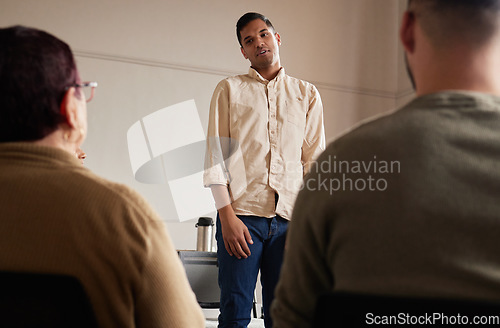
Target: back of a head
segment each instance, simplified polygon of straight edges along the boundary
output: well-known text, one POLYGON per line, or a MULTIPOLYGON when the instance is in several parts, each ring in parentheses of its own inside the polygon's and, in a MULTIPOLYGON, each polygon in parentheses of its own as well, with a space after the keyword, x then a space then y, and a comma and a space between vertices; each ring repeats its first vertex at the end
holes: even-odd
POLYGON ((68 45, 52 35, 40 30, 19 26, 0 28, 0 142, 32 141, 41 139, 55 130, 64 119, 60 112, 60 105, 66 92, 66 88, 79 80, 73 55, 68 45))
POLYGON ((500 0, 409 0, 409 10, 415 13, 418 18, 424 32, 436 48, 445 47, 449 45, 466 44, 472 47, 480 47, 486 43, 497 33, 499 28, 500 0))
POLYGON ((270 20, 265 16, 259 13, 253 12, 248 12, 239 18, 236 25, 236 32, 238 41, 240 45, 241 46, 242 46, 241 39, 241 31, 247 24, 256 19, 259 19, 265 22, 268 27, 274 31, 274 28, 270 20))

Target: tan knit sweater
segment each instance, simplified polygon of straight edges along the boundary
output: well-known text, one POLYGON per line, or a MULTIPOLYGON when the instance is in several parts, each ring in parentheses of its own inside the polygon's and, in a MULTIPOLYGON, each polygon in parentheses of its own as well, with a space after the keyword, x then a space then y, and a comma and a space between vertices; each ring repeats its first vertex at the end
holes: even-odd
POLYGON ((77 277, 83 284, 91 301, 99 323, 103 327, 204 327, 203 315, 191 290, 181 263, 167 234, 163 223, 141 196, 126 186, 114 183, 98 177, 84 167, 70 154, 56 148, 39 146, 29 143, 0 143, 0 270, 7 270, 67 274, 77 277))

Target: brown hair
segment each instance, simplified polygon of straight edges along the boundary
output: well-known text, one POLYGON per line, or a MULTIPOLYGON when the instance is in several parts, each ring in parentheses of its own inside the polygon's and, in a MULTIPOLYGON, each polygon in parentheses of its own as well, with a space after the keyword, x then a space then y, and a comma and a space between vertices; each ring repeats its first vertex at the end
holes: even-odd
POLYGON ((47 32, 22 26, 0 28, 0 142, 19 141, 31 141, 38 140, 53 132, 64 119, 60 112, 60 105, 66 92, 67 87, 78 82, 78 75, 74 58, 70 48, 67 44, 47 32))
POLYGON ((477 46, 481 46, 491 39, 498 29, 499 25, 500 4, 500 0, 409 0, 409 11, 414 13, 418 19, 424 32, 435 46, 439 47, 458 42, 465 42, 470 45, 477 46))

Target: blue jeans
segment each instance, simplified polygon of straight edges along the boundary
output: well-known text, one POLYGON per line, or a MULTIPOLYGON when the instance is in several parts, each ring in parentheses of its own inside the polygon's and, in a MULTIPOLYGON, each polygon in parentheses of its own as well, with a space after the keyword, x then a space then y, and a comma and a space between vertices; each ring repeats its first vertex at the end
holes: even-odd
POLYGON ((265 327, 273 327, 270 315, 270 306, 274 296, 274 290, 278 281, 283 257, 288 221, 278 216, 271 218, 266 218, 254 216, 238 216, 248 228, 254 243, 248 245, 252 254, 246 259, 239 259, 234 256, 230 256, 226 250, 224 244, 219 216, 217 216, 217 228, 216 232, 217 246, 217 253, 219 265, 219 285, 221 290, 219 324, 219 328, 238 327, 246 328, 250 321, 255 287, 259 268, 261 272, 262 296, 263 302, 265 327))

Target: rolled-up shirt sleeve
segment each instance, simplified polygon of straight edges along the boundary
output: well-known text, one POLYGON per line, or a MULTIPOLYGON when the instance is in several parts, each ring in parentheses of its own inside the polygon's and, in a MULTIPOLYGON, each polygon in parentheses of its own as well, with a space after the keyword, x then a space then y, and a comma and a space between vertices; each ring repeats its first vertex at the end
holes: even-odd
POLYGON ((229 94, 226 85, 226 81, 221 81, 217 86, 213 94, 210 106, 209 118, 206 145, 205 162, 203 181, 204 187, 209 187, 212 185, 229 185, 229 180, 228 172, 224 162, 226 153, 228 152, 230 132, 229 125, 229 94))

